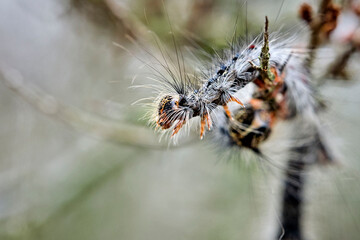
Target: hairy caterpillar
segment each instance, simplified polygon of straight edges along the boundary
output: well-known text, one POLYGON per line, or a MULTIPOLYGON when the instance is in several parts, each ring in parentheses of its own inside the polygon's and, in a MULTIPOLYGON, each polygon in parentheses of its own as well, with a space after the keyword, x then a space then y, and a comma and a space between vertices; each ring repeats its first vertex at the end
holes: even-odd
MULTIPOLYGON (((279 120, 285 120, 300 117, 303 123, 313 126, 315 132, 319 132, 320 125, 317 116, 320 106, 316 99, 315 92, 311 84, 309 72, 306 68, 304 58, 306 50, 294 47, 291 39, 283 39, 275 34, 268 34, 268 21, 266 17, 264 34, 242 49, 238 48, 227 52, 225 59, 213 63, 215 70, 205 75, 206 80, 198 87, 189 80, 181 81, 174 78, 165 82, 173 89, 173 93, 166 93, 158 97, 156 123, 163 130, 169 129, 173 131, 171 137, 178 133, 183 126, 188 123, 190 119, 196 117, 200 117, 200 138, 204 138, 205 126, 210 131, 216 121, 216 127, 225 139, 229 138, 229 143, 243 147, 249 148, 257 152, 259 144, 268 138, 275 122, 279 120), (251 83, 256 86, 250 101, 244 102, 236 96, 237 92, 251 83), (231 113, 227 105, 231 101, 238 103, 241 107, 231 113), (225 118, 219 116, 219 111, 214 110, 222 106, 225 118)), ((330 156, 327 152, 324 147, 324 156, 330 156)))

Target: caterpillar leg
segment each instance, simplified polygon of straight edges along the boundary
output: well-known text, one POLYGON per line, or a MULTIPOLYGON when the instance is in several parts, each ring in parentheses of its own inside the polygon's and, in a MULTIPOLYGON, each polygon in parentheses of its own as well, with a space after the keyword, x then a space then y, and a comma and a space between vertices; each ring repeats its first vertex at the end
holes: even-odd
POLYGON ((207 118, 206 115, 208 114, 204 114, 201 118, 201 122, 200 133, 200 139, 203 139, 204 131, 205 133, 206 118, 207 118))
POLYGON ((205 113, 201 118, 201 122, 200 135, 200 139, 202 139, 205 131, 206 122, 207 123, 208 129, 209 130, 211 130, 212 125, 212 121, 211 120, 210 115, 209 113, 205 113))
POLYGON ((179 121, 176 125, 173 130, 173 132, 171 136, 172 137, 178 133, 182 127, 186 122, 187 121, 179 121))
POLYGON ((239 104, 244 107, 244 105, 240 100, 235 97, 231 96, 225 105, 223 105, 224 110, 226 114, 229 118, 231 120, 233 119, 231 115, 231 113, 227 105, 227 103, 231 102, 235 102, 239 104))
POLYGON ((206 114, 206 118, 208 129, 209 130, 211 130, 212 124, 211 117, 210 119, 210 114, 206 114))
POLYGON ((244 105, 240 100, 233 96, 231 96, 228 102, 235 102, 239 104, 244 107, 244 105))
POLYGON ((227 105, 223 105, 224 110, 226 114, 229 118, 231 120, 233 120, 231 113, 227 105))
POLYGON ((205 127, 207 122, 208 130, 211 130, 212 124, 211 117, 210 119, 210 115, 211 114, 207 113, 205 114, 201 117, 200 137, 200 139, 203 139, 203 136, 205 132, 205 127))

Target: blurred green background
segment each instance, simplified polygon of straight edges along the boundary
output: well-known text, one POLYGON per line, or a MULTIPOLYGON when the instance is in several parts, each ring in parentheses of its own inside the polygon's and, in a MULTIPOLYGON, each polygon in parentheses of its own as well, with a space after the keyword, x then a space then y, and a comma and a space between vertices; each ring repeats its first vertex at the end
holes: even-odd
MULTIPOLYGON (((137 100, 155 95, 148 89, 130 89, 130 85, 148 83, 149 70, 136 58, 145 59, 144 50, 158 51, 151 30, 170 51, 174 51, 170 31, 170 21, 180 48, 184 46, 201 47, 210 53, 225 48, 233 35, 236 20, 237 33, 244 39, 246 30, 251 37, 261 32, 264 16, 268 14, 272 30, 280 29, 284 31, 300 25, 296 14, 301 1, 249 1, 246 5, 243 1, 197 0, 132 0, 1 0, 0 5, 0 63, 13 68, 23 79, 19 86, 37 88, 42 99, 44 93, 64 104, 101 118, 108 119, 120 129, 119 133, 111 129, 101 138, 96 123, 85 126, 76 123, 70 128, 69 122, 51 114, 54 106, 50 105, 50 114, 38 110, 0 81, 0 239, 122 239, 127 240, 224 239, 271 239, 277 228, 277 213, 281 179, 280 175, 259 167, 259 163, 238 157, 229 161, 207 141, 197 141, 197 132, 194 141, 174 148, 167 148, 166 138, 160 148, 145 147, 140 143, 155 134, 141 118, 146 112, 145 106, 131 104, 137 100), (126 36, 136 39, 145 47, 139 47, 126 36), (116 46, 114 42, 124 46, 131 54, 116 46)), ((329 111, 326 118, 334 132, 334 139, 342 154, 341 165, 332 167, 315 167, 309 174, 305 203, 304 228, 309 239, 360 239, 360 164, 358 160, 360 129, 359 125, 360 81, 357 55, 351 62, 352 79, 348 82, 330 82, 321 89, 329 101, 329 111)))

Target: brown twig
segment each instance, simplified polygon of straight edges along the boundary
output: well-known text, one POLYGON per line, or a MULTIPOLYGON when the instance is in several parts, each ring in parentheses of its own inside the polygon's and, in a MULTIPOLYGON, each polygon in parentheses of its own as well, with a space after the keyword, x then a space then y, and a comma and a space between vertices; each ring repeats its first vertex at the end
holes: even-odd
POLYGON ((310 5, 305 3, 300 8, 299 12, 300 16, 309 26, 311 30, 310 40, 308 46, 309 52, 306 63, 310 70, 313 64, 316 55, 316 51, 318 47, 328 39, 330 34, 335 28, 337 24, 337 19, 341 9, 338 5, 333 3, 332 0, 322 0, 319 7, 317 14, 315 16, 310 5))
POLYGON ((269 61, 270 57, 269 48, 269 35, 268 31, 269 25, 268 17, 266 15, 265 19, 265 23, 263 41, 263 45, 260 56, 261 66, 262 72, 267 75, 265 76, 271 78, 271 76, 269 72, 269 61))
POLYGON ((263 39, 263 44, 259 58, 260 62, 260 66, 256 66, 253 62, 250 61, 250 63, 255 69, 259 71, 262 81, 266 84, 271 85, 275 77, 273 73, 270 71, 269 64, 270 57, 269 48, 269 31, 268 33, 269 23, 267 15, 265 18, 265 23, 263 39))
POLYGON ((321 28, 324 23, 324 17, 326 9, 326 6, 332 1, 330 0, 323 0, 321 3, 318 13, 318 14, 312 21, 311 25, 310 25, 312 30, 311 33, 308 49, 310 50, 309 55, 307 61, 308 66, 311 68, 311 67, 316 55, 316 50, 317 48, 320 44, 320 32, 321 28))
POLYGON ((329 65, 328 69, 325 76, 340 77, 343 79, 348 79, 347 73, 346 73, 345 69, 352 55, 356 52, 357 48, 353 44, 349 46, 348 45, 347 49, 338 56, 335 59, 333 63, 329 65))

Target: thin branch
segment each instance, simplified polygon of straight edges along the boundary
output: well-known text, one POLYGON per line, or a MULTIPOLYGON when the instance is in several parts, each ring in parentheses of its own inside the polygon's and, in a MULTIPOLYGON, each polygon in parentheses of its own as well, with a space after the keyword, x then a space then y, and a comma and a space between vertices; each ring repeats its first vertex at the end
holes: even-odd
POLYGON ((269 31, 268 33, 269 25, 269 21, 267 15, 265 18, 265 24, 263 38, 263 44, 259 58, 260 62, 260 66, 256 66, 253 62, 250 61, 250 63, 255 69, 259 71, 262 80, 265 84, 270 85, 271 85, 275 77, 273 73, 270 71, 269 64, 270 57, 269 46, 269 31))
POLYGON ((319 7, 318 11, 314 16, 312 9, 310 5, 306 3, 301 6, 299 12, 302 19, 307 22, 310 28, 311 33, 308 46, 309 52, 306 63, 310 70, 316 57, 317 48, 326 40, 327 40, 330 34, 335 28, 337 24, 337 18, 340 13, 341 9, 337 4, 334 4, 332 0, 322 0, 319 7))
POLYGON ((347 79, 348 77, 345 71, 345 69, 351 57, 356 51, 357 50, 356 46, 352 44, 353 45, 348 46, 348 48, 338 56, 335 59, 333 63, 329 65, 329 67, 325 76, 340 77, 347 79))

